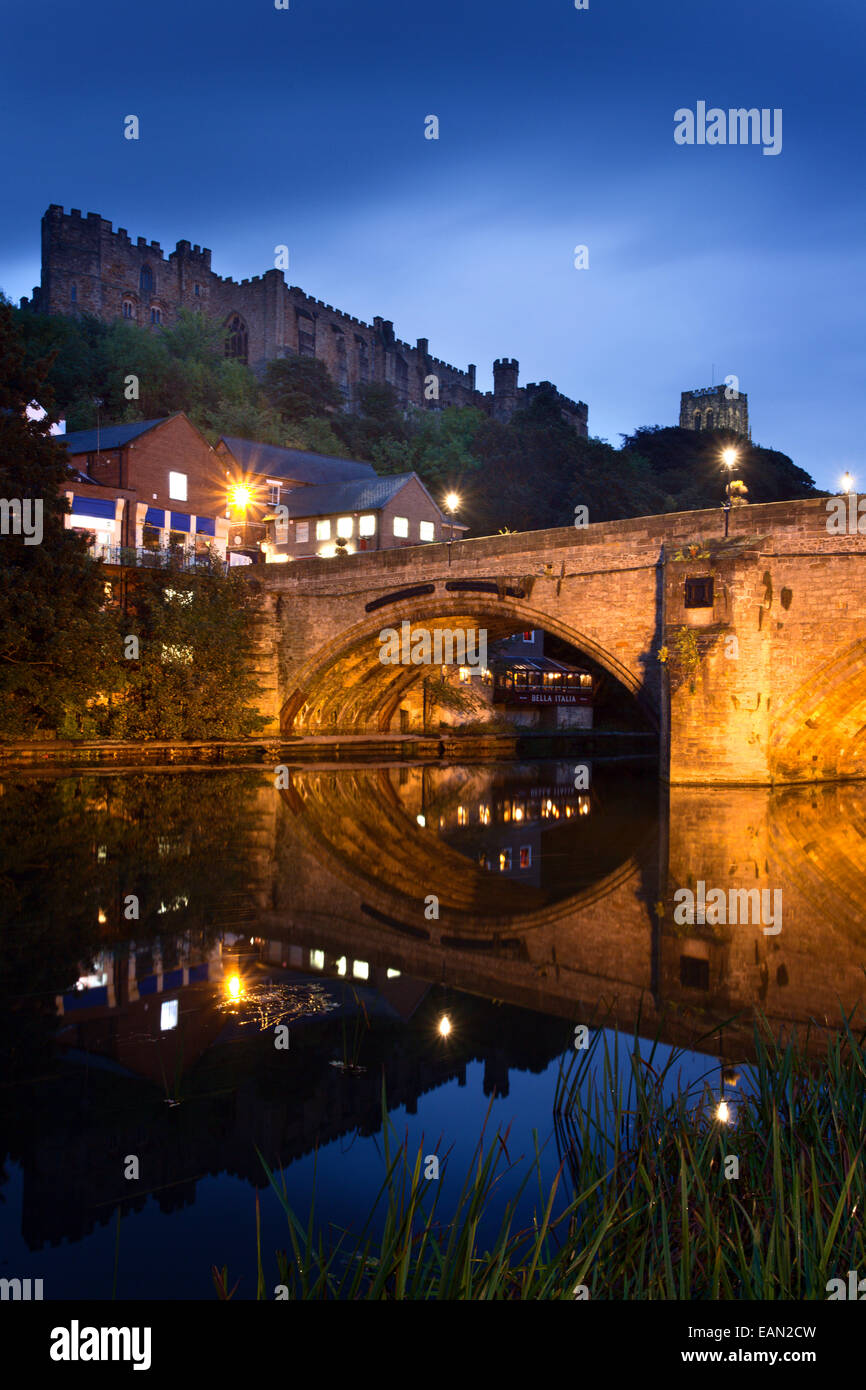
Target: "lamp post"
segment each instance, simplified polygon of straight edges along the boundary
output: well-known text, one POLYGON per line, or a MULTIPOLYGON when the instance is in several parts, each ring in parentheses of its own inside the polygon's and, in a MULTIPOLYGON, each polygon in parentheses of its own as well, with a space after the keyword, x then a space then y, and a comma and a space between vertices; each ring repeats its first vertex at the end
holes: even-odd
POLYGON ((730 447, 724 450, 722 454, 723 464, 726 470, 726 492, 723 507, 725 518, 725 525, 724 536, 728 538, 729 528, 729 518, 731 506, 731 470, 736 466, 738 454, 736 448, 730 447))
POLYGON ((452 561, 452 547, 454 531, 454 514, 457 510, 460 504, 460 499, 459 495, 452 491, 447 494, 444 503, 445 508, 448 512, 451 518, 450 525, 450 532, 448 540, 448 564, 450 568, 452 561))
POLYGON ((841 479, 841 487, 844 494, 850 493, 854 481, 852 476, 848 470, 846 470, 841 479))

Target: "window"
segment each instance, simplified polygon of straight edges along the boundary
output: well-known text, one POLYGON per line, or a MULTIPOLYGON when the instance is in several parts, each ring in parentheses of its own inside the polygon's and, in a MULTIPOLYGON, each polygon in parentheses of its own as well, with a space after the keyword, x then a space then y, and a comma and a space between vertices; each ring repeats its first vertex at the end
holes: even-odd
POLYGON ((690 578, 685 580, 685 608, 713 608, 713 577, 703 577, 701 578, 690 578))
POLYGON ((244 320, 237 314, 233 314, 225 321, 225 327, 227 334, 224 345, 224 355, 228 358, 236 358, 246 363, 248 359, 248 331, 244 320))
POLYGON ((421 542, 432 542, 435 538, 435 527, 433 522, 425 521, 419 522, 419 534, 421 542))
POLYGON ((142 530, 142 545, 144 549, 152 551, 158 550, 160 545, 160 530, 155 526, 148 524, 144 524, 142 530))
POLYGON ((200 297, 201 292, 201 288, 199 283, 195 281, 194 288, 194 297, 200 297))
POLYGON ((140 273, 140 294, 147 295, 152 293, 154 286, 153 273, 149 265, 146 264, 142 266, 140 273))
POLYGON ((694 429, 697 431, 701 431, 702 423, 701 425, 702 420, 701 413, 698 411, 694 413, 693 421, 694 429))
POLYGON ((296 542, 301 543, 307 543, 309 540, 309 522, 298 522, 296 526, 296 542))
POLYGON ((350 515, 349 517, 340 517, 337 521, 337 533, 338 537, 351 538, 353 534, 353 519, 350 515))
POLYGON ((134 306, 132 301, 128 299, 124 299, 122 305, 122 313, 124 318, 131 319, 134 317, 134 306))
POLYGON ((279 483, 268 480, 268 504, 271 506, 276 506, 280 504, 281 487, 279 483))
POLYGON ((296 310, 298 334, 298 355, 315 356, 315 319, 304 311, 296 310))
POLYGON ((510 848, 505 848, 500 851, 499 856, 499 868, 501 872, 506 872, 511 870, 512 866, 512 852, 510 848))
POLYGON ((371 536, 375 534, 376 524, 376 520, 375 515, 370 514, 359 517, 359 536, 371 536))
POLYGON ((152 306, 150 312, 150 320, 152 324, 161 324, 161 312, 159 308, 152 306))
POLYGON ((408 529, 409 527, 408 518, 396 516, 393 519, 393 533, 395 537, 408 537, 408 529))
POLYGON ((710 409, 707 413, 705 426, 706 430, 714 430, 714 412, 710 409))
POLYGON ((680 959, 680 981, 682 986, 689 988, 705 990, 709 990, 709 964, 708 960, 683 955, 680 959))
POLYGON ((331 533, 331 524, 329 519, 316 521, 316 540, 329 540, 331 533))
POLYGON ((519 867, 523 869, 531 868, 532 856, 531 846, 521 846, 519 850, 519 867))
POLYGON ((524 633, 522 635, 524 643, 532 643, 534 639, 534 635, 532 630, 522 632, 524 633))
POLYGON ((181 472, 169 471, 169 499, 187 501, 187 475, 181 472))
POLYGON ((72 304, 77 303, 77 285, 73 283, 70 290, 70 300, 72 304))

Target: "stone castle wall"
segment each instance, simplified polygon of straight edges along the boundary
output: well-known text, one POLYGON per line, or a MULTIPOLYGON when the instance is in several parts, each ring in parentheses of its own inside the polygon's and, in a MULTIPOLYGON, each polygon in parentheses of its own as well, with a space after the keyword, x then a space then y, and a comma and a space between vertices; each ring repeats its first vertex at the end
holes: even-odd
POLYGON ((564 397, 548 382, 520 388, 517 359, 501 359, 494 364, 494 392, 477 391, 473 363, 463 370, 430 354, 428 339, 420 338, 412 345, 396 337, 392 322, 376 316, 371 325, 286 283, 282 271, 276 268, 240 283, 212 272, 210 250, 183 240, 166 257, 158 241, 132 240, 124 227, 114 231, 111 222, 98 215, 51 205, 42 220, 42 283, 23 304, 48 314, 91 313, 108 323, 122 317, 143 328, 173 324, 180 309, 199 310, 226 326, 239 315, 246 338, 244 359, 260 371, 268 361, 288 355, 312 355, 324 361, 350 409, 356 402, 360 388, 368 382, 391 383, 401 406, 423 409, 474 406, 504 421, 541 391, 553 391, 564 419, 584 437, 587 433, 587 406, 564 397))

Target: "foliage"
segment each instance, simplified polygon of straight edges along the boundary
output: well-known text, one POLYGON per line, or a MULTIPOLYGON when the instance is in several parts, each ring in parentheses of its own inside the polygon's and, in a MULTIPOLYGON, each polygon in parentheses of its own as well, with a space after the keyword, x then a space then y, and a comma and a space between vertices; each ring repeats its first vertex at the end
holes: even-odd
POLYGON ((264 377, 264 393, 270 404, 277 410, 284 421, 296 423, 313 416, 319 416, 342 405, 344 398, 332 379, 325 363, 316 357, 300 356, 275 359, 267 364, 264 377))
POLYGON ((58 727, 66 715, 86 719, 89 703, 102 687, 112 659, 115 629, 111 616, 104 609, 104 578, 100 567, 89 559, 84 541, 64 526, 67 465, 65 450, 48 434, 53 406, 44 363, 29 363, 10 308, 0 303, 0 497, 33 507, 42 507, 42 543, 26 544, 24 534, 0 534, 0 736, 14 737, 58 727), (37 398, 49 413, 44 422, 27 421, 25 407, 37 398))
POLYGON ((677 501, 676 510, 695 510, 720 505, 724 497, 727 472, 722 466, 721 455, 724 448, 733 447, 737 452, 737 463, 732 480, 732 491, 737 480, 746 485, 751 502, 761 503, 824 495, 805 471, 797 467, 789 457, 778 451, 758 446, 728 430, 700 432, 674 427, 641 427, 629 436, 623 436, 623 452, 638 454, 646 462, 659 488, 677 501))
POLYGON ((123 660, 125 680, 120 697, 112 703, 108 725, 110 734, 121 737, 200 740, 241 738, 259 731, 266 721, 252 708, 259 688, 248 672, 249 631, 254 598, 248 582, 230 570, 226 575, 215 559, 209 565, 186 571, 171 561, 163 568, 135 570, 130 614, 126 622, 127 634, 139 637, 139 660, 123 660))
MULTIPOLYGON (((317 1225, 314 1198, 304 1225, 289 1205, 285 1182, 260 1159, 286 1217, 289 1249, 275 1252, 278 1275, 293 1300, 573 1300, 580 1285, 591 1300, 825 1300, 829 1279, 866 1266, 866 1228, 853 1217, 866 1201, 866 1168, 862 1161, 866 1123, 866 1051, 846 1019, 841 1034, 827 1036, 823 1065, 810 1061, 807 1039, 780 1044, 760 1019, 754 1027, 755 1062, 737 1109, 734 1141, 716 1115, 711 1082, 699 1094, 677 1081, 684 1052, 673 1048, 667 1062, 641 1048, 636 1030, 630 1054, 598 1029, 587 1048, 564 1057, 553 1108, 563 1167, 546 1190, 542 1187, 537 1140, 516 1194, 505 1204, 498 1234, 491 1245, 482 1244, 478 1232, 504 1177, 524 1166, 523 1158, 510 1158, 508 1131, 480 1139, 450 1218, 437 1216, 444 1183, 424 1179, 424 1143, 412 1160, 406 1140, 396 1146, 383 1095, 384 1177, 377 1202, 358 1233, 317 1225), (539 1200, 531 1225, 517 1228, 517 1206, 528 1182, 538 1183, 539 1200), (733 1147, 739 1163, 738 1179, 730 1180, 726 1162, 733 1147)), ((258 1298, 270 1296, 258 1239, 258 1298)), ((228 1276, 224 1269, 216 1286, 227 1292, 228 1276)), ((708 1059, 708 1075, 718 1076, 718 1063, 708 1059)))

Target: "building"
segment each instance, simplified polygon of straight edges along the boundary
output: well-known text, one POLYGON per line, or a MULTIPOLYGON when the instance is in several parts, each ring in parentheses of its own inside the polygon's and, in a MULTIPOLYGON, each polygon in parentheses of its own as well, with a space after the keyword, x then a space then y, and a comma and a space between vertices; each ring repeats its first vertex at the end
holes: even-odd
POLYGON ((68 495, 72 509, 66 525, 92 534, 93 553, 113 564, 130 563, 169 552, 204 557, 212 551, 226 560, 229 543, 225 465, 197 428, 181 413, 166 418, 74 432, 57 438, 65 444, 71 465, 68 495))
POLYGON ((467 528, 443 512, 416 473, 363 477, 335 483, 297 487, 282 494, 284 510, 267 518, 266 560, 277 563, 313 556, 329 557, 339 553, 351 553, 458 539, 467 528))
POLYGON ((681 428, 702 431, 722 429, 732 431, 751 440, 748 412, 748 396, 723 384, 694 390, 681 393, 681 400, 679 424, 681 428))
POLYGON ((476 406, 503 422, 540 393, 553 394, 564 419, 585 437, 587 433, 587 405, 562 396, 549 381, 518 387, 519 363, 510 357, 493 363, 494 391, 484 393, 476 390, 474 365, 459 369, 430 354, 428 340, 420 337, 413 346, 395 337, 393 322, 376 316, 370 324, 286 284, 282 269, 273 268, 240 283, 211 271, 211 251, 182 239, 166 258, 159 243, 140 237, 134 243, 124 228, 117 229, 100 215, 51 205, 42 219, 42 282, 22 304, 42 313, 70 315, 86 312, 108 322, 119 318, 155 331, 174 322, 180 309, 199 310, 221 323, 225 334, 225 352, 259 370, 271 359, 295 355, 315 356, 325 363, 342 393, 347 410, 355 408, 360 388, 371 382, 392 384, 400 406, 435 410, 450 406, 476 406))

